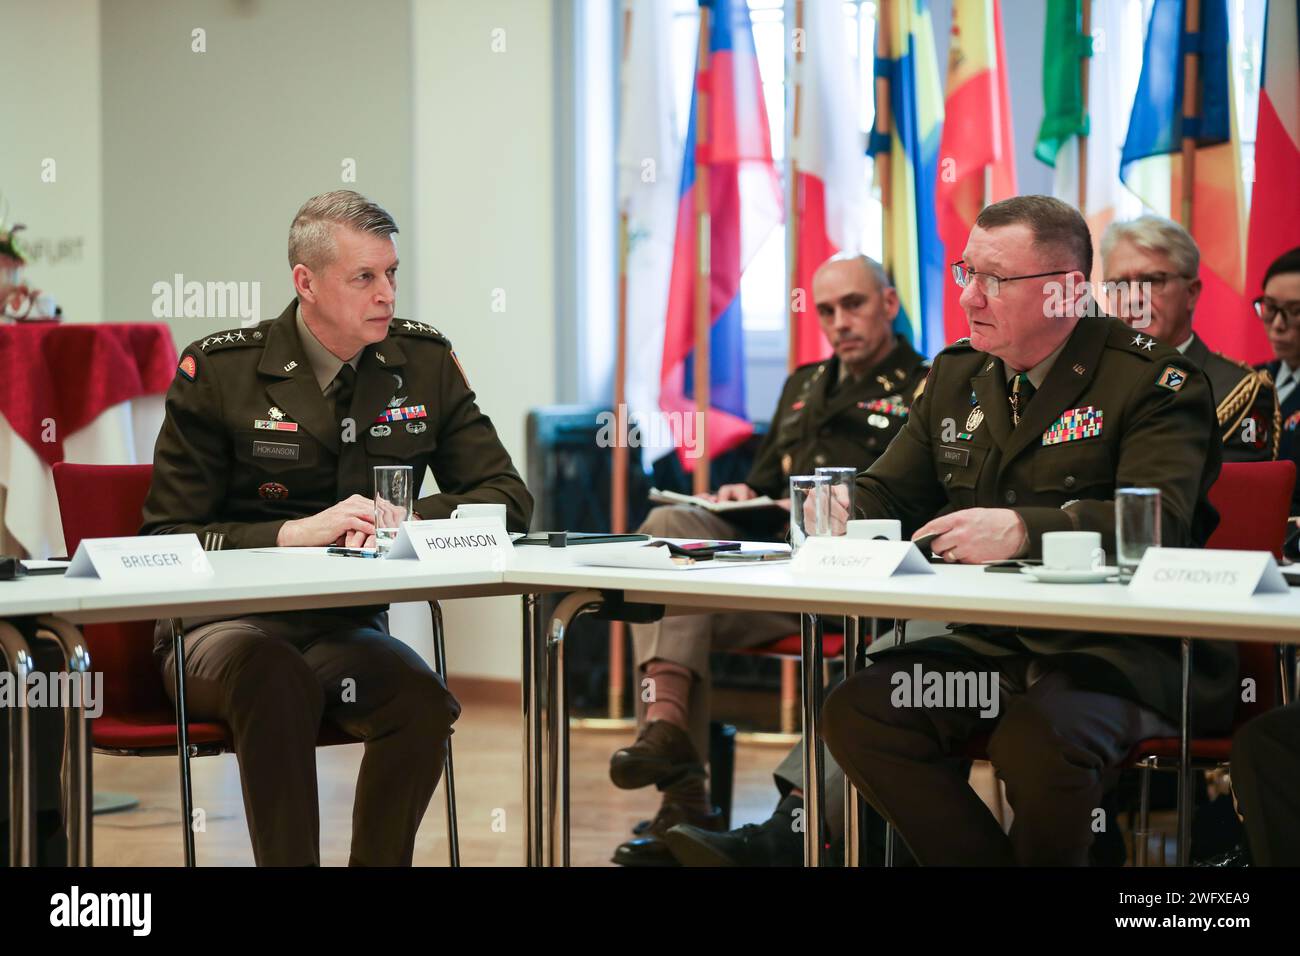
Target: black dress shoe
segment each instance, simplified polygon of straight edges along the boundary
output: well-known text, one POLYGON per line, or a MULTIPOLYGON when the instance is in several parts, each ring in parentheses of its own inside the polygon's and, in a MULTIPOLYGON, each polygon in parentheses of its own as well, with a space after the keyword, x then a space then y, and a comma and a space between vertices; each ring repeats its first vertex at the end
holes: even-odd
POLYGON ((684 774, 701 763, 686 732, 667 721, 652 721, 644 727, 633 745, 616 751, 610 760, 610 777, 615 786, 624 789, 634 789, 661 783, 684 774))
POLYGON ((686 807, 678 803, 665 802, 655 817, 639 835, 617 847, 611 861, 626 867, 675 867, 680 865, 662 841, 663 836, 671 828, 684 822, 698 826, 702 832, 716 832, 721 830, 723 825, 722 814, 717 811, 708 813, 686 807))
POLYGON ((723 833, 712 833, 697 826, 681 824, 672 827, 664 836, 664 842, 680 864, 689 867, 800 867, 804 863, 803 833, 795 829, 794 811, 804 806, 799 797, 786 797, 768 820, 758 825, 748 824, 738 829, 723 833))

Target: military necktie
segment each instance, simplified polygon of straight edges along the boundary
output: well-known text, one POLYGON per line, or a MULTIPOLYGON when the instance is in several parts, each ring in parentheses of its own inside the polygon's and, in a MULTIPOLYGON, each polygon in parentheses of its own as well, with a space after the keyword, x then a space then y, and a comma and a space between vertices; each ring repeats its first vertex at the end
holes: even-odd
POLYGON ((341 424, 349 414, 356 381, 356 372, 350 364, 344 363, 332 383, 332 396, 335 421, 341 424))
POLYGON ((1032 398, 1036 390, 1026 373, 1022 372, 1016 375, 1012 381, 1009 398, 1013 421, 1013 425, 1018 426, 1021 416, 1025 407, 1032 398))

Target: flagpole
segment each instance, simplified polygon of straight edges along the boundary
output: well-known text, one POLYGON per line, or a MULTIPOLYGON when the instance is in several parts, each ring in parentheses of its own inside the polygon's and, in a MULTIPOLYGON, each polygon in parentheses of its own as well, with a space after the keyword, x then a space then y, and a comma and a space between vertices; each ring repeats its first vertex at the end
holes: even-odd
MULTIPOLYGON (((889 270, 896 264, 892 262, 894 248, 892 240, 893 234, 890 181, 891 149, 876 150, 873 160, 875 181, 879 185, 882 210, 884 261, 885 268, 889 270)), ((875 76, 876 105, 874 126, 877 142, 882 136, 888 138, 891 132, 890 91, 889 74, 875 76)), ((888 61, 891 56, 891 34, 892 26, 890 16, 893 0, 880 0, 877 11, 875 54, 878 61, 888 61)))
MULTIPOLYGON (((1188 120, 1194 120, 1200 113, 1199 80, 1199 53, 1189 50, 1184 53, 1184 94, 1183 98, 1184 134, 1182 139, 1181 200, 1181 225, 1191 234, 1193 227, 1193 206, 1196 142, 1195 137, 1187 135, 1188 120)), ((1185 10, 1184 34, 1200 34, 1200 0, 1187 0, 1185 10)))
POLYGON ((698 430, 698 456, 694 471, 693 490, 695 494, 707 494, 710 490, 710 455, 708 437, 710 398, 710 311, 710 241, 711 237, 708 151, 710 147, 708 85, 706 81, 710 67, 709 7, 701 5, 699 9, 699 42, 696 84, 696 178, 694 190, 697 254, 695 290, 695 350, 694 383, 696 411, 701 426, 698 430))
MULTIPOLYGON (((611 495, 611 532, 622 533, 627 531, 628 441, 626 407, 627 297, 629 233, 627 208, 622 208, 619 217, 618 250, 618 290, 614 387, 614 413, 616 425, 616 438, 613 448, 611 495)), ((609 632, 608 710, 610 719, 623 718, 623 690, 625 681, 624 624, 619 621, 612 621, 609 632)), ((633 11, 630 4, 624 10, 622 59, 623 78, 625 83, 631 39, 633 11)))
MULTIPOLYGON (((794 21, 789 49, 794 63, 792 91, 791 121, 788 125, 785 153, 787 164, 788 187, 787 222, 788 289, 789 317, 787 371, 791 374, 797 365, 800 316, 794 305, 799 278, 799 259, 798 250, 799 228, 798 169, 793 147, 800 130, 801 86, 803 53, 802 44, 796 44, 794 31, 803 29, 804 0, 794 0, 794 21)), ((808 306, 807 300, 811 290, 804 290, 804 308, 808 306)))
MULTIPOLYGON (((1077 135, 1078 159, 1078 210, 1087 218, 1087 172, 1088 168, 1087 151, 1088 134, 1086 130, 1077 135)), ((1091 56, 1079 56, 1080 82, 1082 114, 1086 118, 1089 114, 1089 85, 1091 56)), ((1081 36, 1084 43, 1091 35, 1091 0, 1081 0, 1081 36)))

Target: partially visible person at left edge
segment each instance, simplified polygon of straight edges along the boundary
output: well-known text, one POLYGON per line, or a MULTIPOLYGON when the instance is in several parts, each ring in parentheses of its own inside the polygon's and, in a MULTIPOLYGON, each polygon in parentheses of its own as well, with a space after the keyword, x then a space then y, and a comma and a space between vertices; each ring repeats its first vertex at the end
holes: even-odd
MULTIPOLYGON (((1274 380, 1281 409, 1281 426, 1278 459, 1295 461, 1300 468, 1300 394, 1297 384, 1300 379, 1300 246, 1283 254, 1270 265, 1264 275, 1261 295, 1254 300, 1255 310, 1264 323, 1275 359, 1258 367, 1269 372, 1274 380)), ((1300 514, 1300 480, 1292 499, 1291 515, 1300 514)))
MULTIPOLYGON (((533 502, 445 337, 426 322, 394 319, 398 262, 394 220, 385 210, 355 192, 343 190, 308 199, 291 223, 288 252, 296 298, 275 320, 205 336, 184 349, 156 448, 142 534, 196 533, 206 550, 279 546, 373 546, 372 468, 376 465, 412 465, 418 482, 430 467, 441 492, 415 501, 418 518, 446 518, 462 502, 504 503, 510 530, 527 530, 533 502)), ((459 703, 413 649, 389 634, 385 605, 249 615, 225 620, 185 619, 185 691, 189 717, 227 722, 233 735, 255 861, 259 865, 311 865, 320 863, 315 746, 322 719, 365 741, 354 805, 350 862, 354 865, 410 865, 418 826, 439 780, 459 703)), ((159 622, 154 641, 169 695, 175 696, 173 650, 166 622, 159 622)))

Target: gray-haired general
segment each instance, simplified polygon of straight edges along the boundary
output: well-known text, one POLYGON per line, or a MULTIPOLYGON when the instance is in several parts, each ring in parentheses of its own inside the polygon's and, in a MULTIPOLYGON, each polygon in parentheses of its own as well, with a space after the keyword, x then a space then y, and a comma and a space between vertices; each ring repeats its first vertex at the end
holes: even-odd
MULTIPOLYGON (((301 207, 290 228, 289 255, 295 298, 274 321, 208 334, 183 349, 158 439, 142 534, 196 533, 206 549, 374 544, 372 465, 411 465, 418 479, 430 468, 441 492, 415 500, 415 518, 446 518, 462 502, 504 503, 511 531, 527 530, 533 501, 473 392, 446 338, 428 323, 394 318, 397 283, 396 223, 385 209, 345 189, 315 197, 301 207)), ((324 720, 365 742, 353 810, 351 865, 410 865, 418 826, 440 777, 459 704, 418 653, 389 633, 385 605, 184 621, 185 677, 189 717, 225 721, 233 736, 254 855, 257 865, 314 865, 320 862, 315 746, 324 720)), ((172 644, 161 621, 155 642, 169 692, 174 696, 172 644)))
POLYGON ((1103 235, 1101 249, 1109 312, 1129 323, 1132 328, 1176 349, 1206 373, 1214 399, 1225 461, 1267 461, 1277 458, 1281 428, 1280 413, 1274 382, 1269 373, 1210 350, 1191 328, 1202 288, 1199 272, 1199 250, 1193 238, 1181 225, 1163 217, 1147 215, 1131 221, 1112 223, 1103 235))

